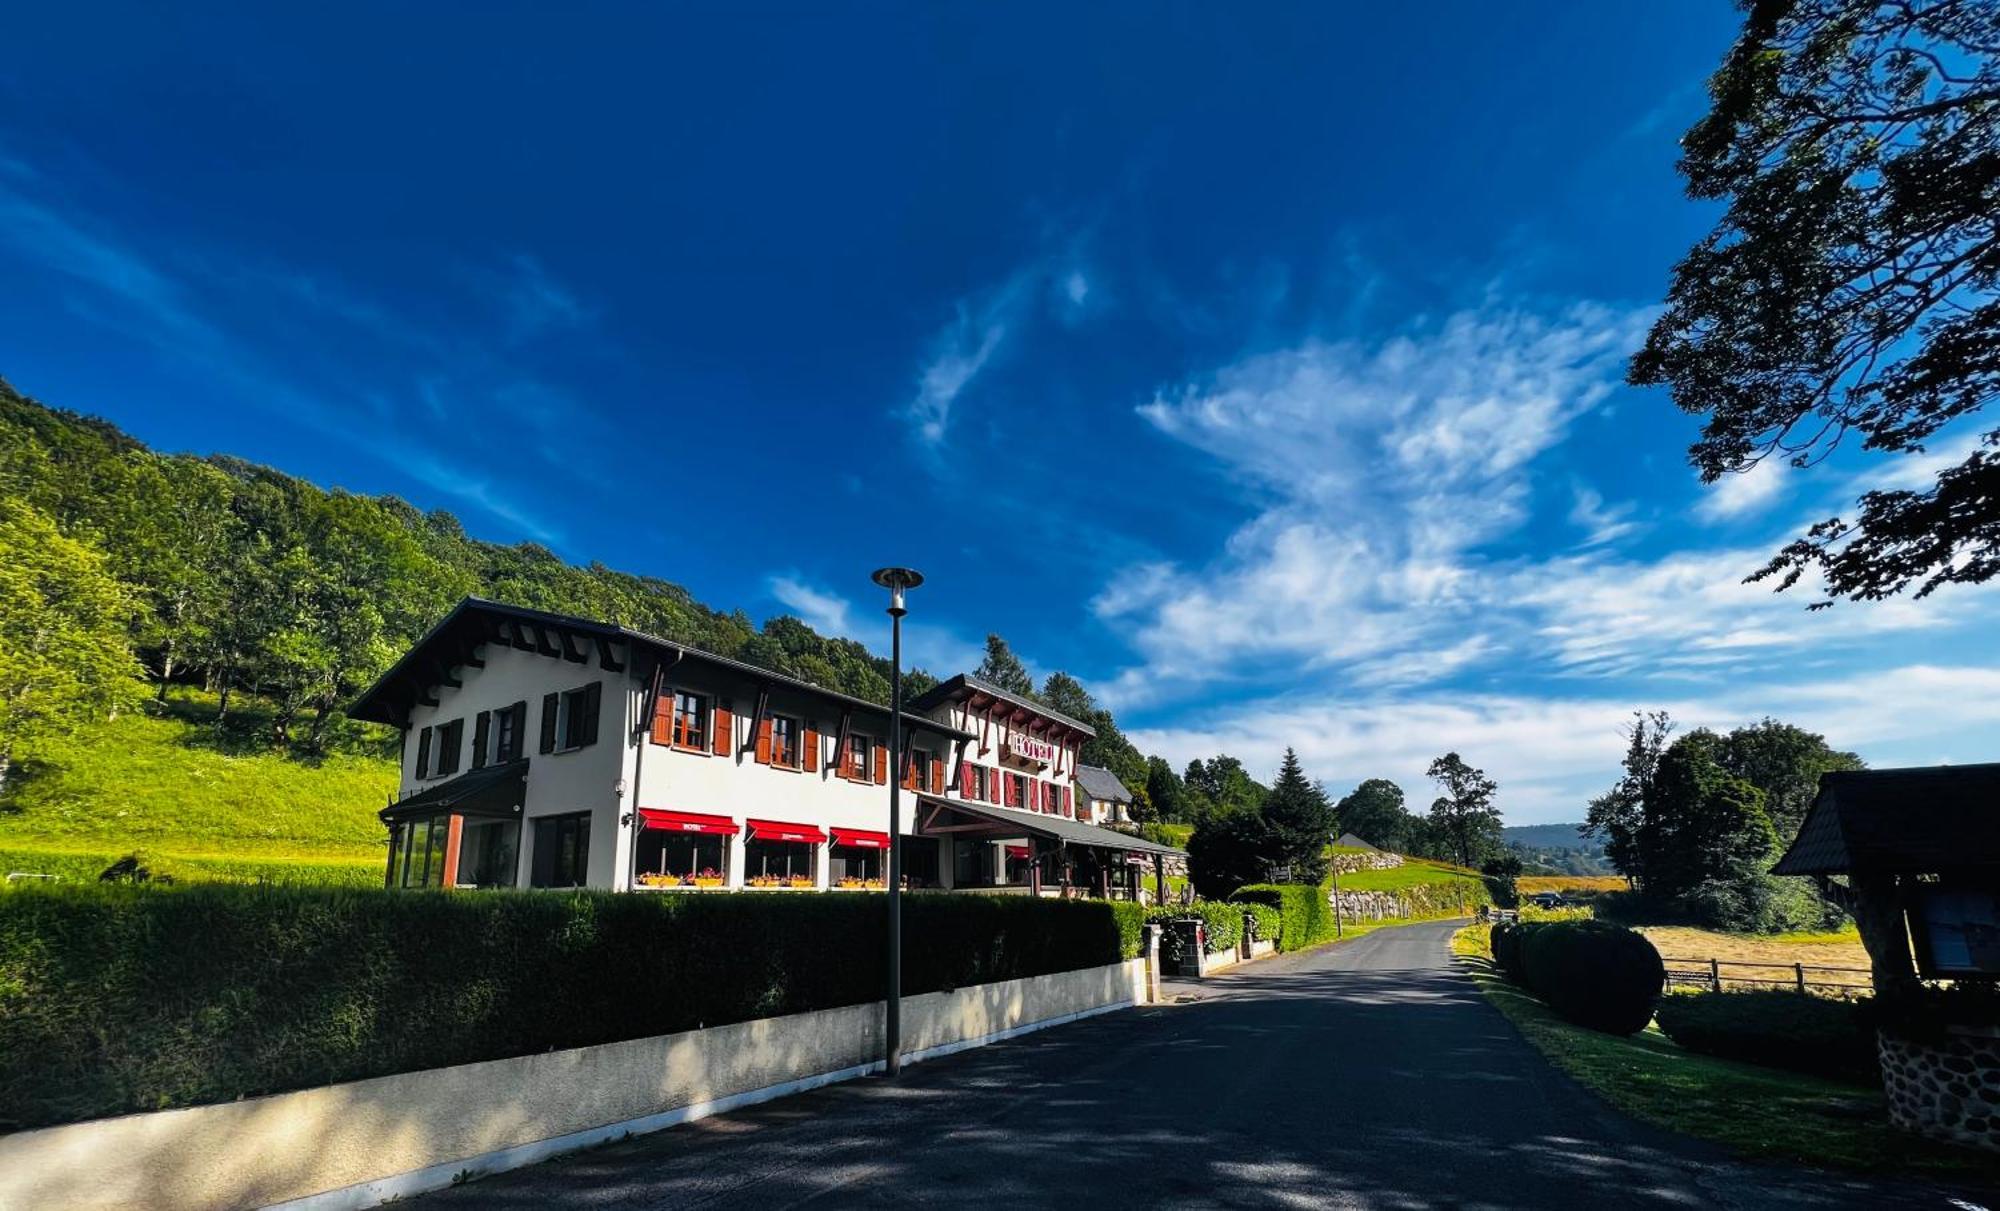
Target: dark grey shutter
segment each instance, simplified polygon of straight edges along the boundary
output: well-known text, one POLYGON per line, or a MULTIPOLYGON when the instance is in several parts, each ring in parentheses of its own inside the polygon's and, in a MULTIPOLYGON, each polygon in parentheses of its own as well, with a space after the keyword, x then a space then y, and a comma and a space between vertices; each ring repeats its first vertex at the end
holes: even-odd
POLYGON ((482 769, 488 762, 488 747, 491 723, 491 711, 481 711, 476 715, 472 759, 472 769, 482 769))
POLYGON ((574 728, 575 746, 594 744, 598 738, 602 683, 594 682, 587 687, 581 696, 579 708, 582 718, 574 728))
POLYGON ((428 778, 431 748, 432 728, 427 726, 420 730, 414 779, 420 780, 428 778))
POLYGON ((556 729, 560 695, 555 693, 551 693, 543 695, 540 725, 540 739, 539 752, 545 754, 553 752, 556 744, 556 729))

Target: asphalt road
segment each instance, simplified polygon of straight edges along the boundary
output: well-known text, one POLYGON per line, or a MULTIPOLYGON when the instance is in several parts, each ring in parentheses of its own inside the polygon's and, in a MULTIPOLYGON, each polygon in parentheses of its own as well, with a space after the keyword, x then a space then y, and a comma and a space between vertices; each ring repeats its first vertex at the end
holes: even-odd
POLYGON ((1552 1068, 1449 962, 1445 945, 1454 925, 1439 923, 1385 930, 1330 949, 1266 960, 1198 985, 1199 1000, 1111 1014, 907 1068, 899 1081, 872 1079, 835 1086, 439 1192, 413 1202, 490 1208, 895 1207, 954 1201, 1018 1206, 1165 1207, 1582 1208, 1967 1207, 1939 1193, 1728 1161, 1705 1145, 1657 1132, 1619 1114, 1552 1068))

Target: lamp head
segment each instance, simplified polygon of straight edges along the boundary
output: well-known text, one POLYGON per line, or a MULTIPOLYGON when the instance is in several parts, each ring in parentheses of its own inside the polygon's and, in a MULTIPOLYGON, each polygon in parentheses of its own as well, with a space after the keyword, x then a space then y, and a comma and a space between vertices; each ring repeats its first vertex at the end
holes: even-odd
POLYGON ((874 572, 871 577, 875 583, 890 590, 891 598, 890 613, 898 615, 904 612, 904 592, 919 586, 925 581, 922 574, 913 569, 900 567, 885 567, 874 572))

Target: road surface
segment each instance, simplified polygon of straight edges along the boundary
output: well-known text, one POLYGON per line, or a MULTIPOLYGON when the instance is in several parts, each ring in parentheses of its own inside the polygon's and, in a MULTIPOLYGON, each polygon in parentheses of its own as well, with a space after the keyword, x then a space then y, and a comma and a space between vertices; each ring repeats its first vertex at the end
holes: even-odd
POLYGON ((1193 986, 1200 1000, 1115 1013, 909 1067, 898 1081, 871 1079, 834 1086, 413 1199, 435 1208, 672 1208, 905 1207, 952 1201, 991 1206, 1164 1207, 1578 1208, 1965 1207, 1937 1193, 1728 1162, 1708 1146, 1658 1132, 1620 1115, 1552 1068, 1449 962, 1446 946, 1453 922, 1386 929, 1331 948, 1263 961, 1193 986))

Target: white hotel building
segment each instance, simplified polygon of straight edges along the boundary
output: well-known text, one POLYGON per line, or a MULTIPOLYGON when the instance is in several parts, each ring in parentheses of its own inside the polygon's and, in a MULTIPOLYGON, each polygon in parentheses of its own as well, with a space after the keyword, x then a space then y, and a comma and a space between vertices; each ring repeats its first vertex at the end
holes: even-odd
MULTIPOLYGON (((615 625, 467 598, 353 705, 353 717, 394 725, 403 731, 401 790, 381 815, 390 832, 387 883, 397 887, 588 887, 618 890, 865 889, 884 886, 888 840, 888 708, 615 625)), ((958 675, 905 705, 901 770, 904 885, 924 889, 1141 898, 1162 888, 1164 859, 1181 851, 1095 825, 1078 805, 1076 753, 1093 732, 1087 725, 967 675, 958 675)))

